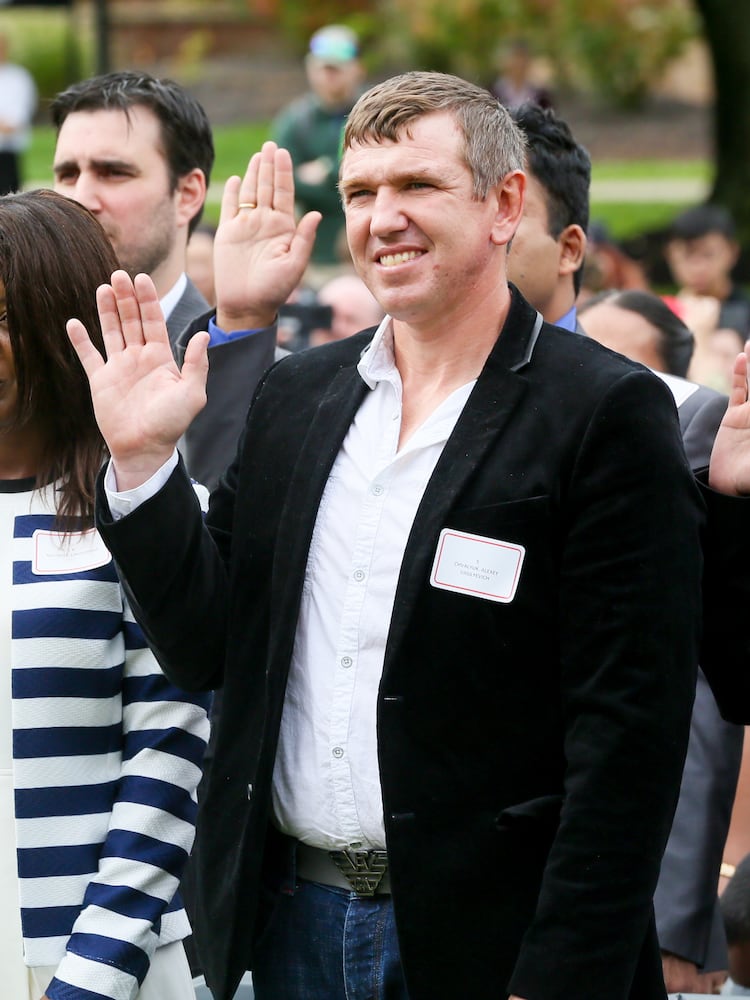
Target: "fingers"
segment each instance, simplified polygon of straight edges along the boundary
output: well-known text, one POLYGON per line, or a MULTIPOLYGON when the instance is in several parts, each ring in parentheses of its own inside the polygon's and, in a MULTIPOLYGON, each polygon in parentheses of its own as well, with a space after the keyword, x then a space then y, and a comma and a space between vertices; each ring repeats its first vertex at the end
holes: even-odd
POLYGON ((242 180, 238 175, 233 175, 228 178, 224 186, 221 203, 219 225, 221 225, 234 218, 238 211, 238 203, 241 199, 239 193, 242 180))
POLYGON ((96 302, 107 358, 123 350, 125 345, 122 332, 122 327, 115 294, 111 285, 100 285, 96 291, 96 302))
POLYGON ((300 270, 300 278, 309 261, 312 251, 318 226, 322 217, 321 212, 313 211, 303 216, 298 225, 290 246, 290 255, 294 260, 300 270))
POLYGON ((205 390, 209 367, 208 356, 209 334, 205 331, 194 334, 188 341, 181 371, 182 378, 189 384, 191 392, 202 407, 205 402, 205 390))
POLYGON ((89 380, 93 378, 95 374, 105 363, 100 353, 91 341, 86 329, 79 319, 70 319, 66 324, 66 330, 71 343, 89 380))
POLYGON ((242 200, 256 203, 259 209, 275 207, 276 168, 275 164, 277 149, 276 143, 268 141, 264 143, 258 157, 257 182, 255 191, 248 189, 246 199, 244 185, 242 191, 242 200))
MULTIPOLYGON (((111 289, 120 325, 121 336, 125 345, 140 345, 149 340, 159 339, 159 334, 164 326, 164 321, 153 281, 148 275, 138 274, 133 282, 125 271, 119 270, 113 273, 111 280, 111 289)), ((106 302, 109 296, 105 292, 102 297, 106 302)))
POLYGON ((253 155, 250 159, 249 163, 238 190, 238 203, 253 204, 259 204, 258 194, 259 178, 264 151, 270 143, 265 143, 261 150, 253 155))
MULTIPOLYGON (((123 351, 129 344, 143 344, 149 341, 168 340, 164 318, 153 282, 147 275, 137 275, 134 283, 125 271, 119 270, 112 274, 111 283, 98 286, 96 293, 97 308, 107 357, 123 351)), ((66 326, 69 337, 89 377, 104 361, 98 351, 91 342, 85 327, 77 319, 72 319, 66 326)))
POLYGON ((293 216, 295 204, 294 183, 293 165, 290 153, 285 148, 279 148, 275 150, 274 161, 274 195, 273 208, 293 216))
POLYGON ((747 402, 748 398, 748 357, 747 353, 740 353, 737 357, 734 364, 732 374, 729 395, 729 406, 738 406, 747 402))
POLYGON ((266 141, 259 152, 255 153, 251 158, 244 176, 240 179, 233 177, 226 182, 222 199, 221 218, 232 218, 241 211, 254 211, 248 207, 240 208, 240 206, 255 206, 259 209, 267 208, 291 214, 294 212, 294 180, 292 159, 287 149, 279 148, 274 141, 266 141))
POLYGON ((138 274, 133 281, 123 269, 112 273, 111 285, 101 285, 97 291, 97 304, 103 336, 108 357, 130 345, 141 345, 147 342, 168 342, 168 335, 157 292, 150 275, 138 274))
POLYGON ((169 344, 169 339, 163 312, 156 289, 150 276, 146 274, 137 274, 133 283, 136 299, 139 309, 143 340, 147 342, 169 344))

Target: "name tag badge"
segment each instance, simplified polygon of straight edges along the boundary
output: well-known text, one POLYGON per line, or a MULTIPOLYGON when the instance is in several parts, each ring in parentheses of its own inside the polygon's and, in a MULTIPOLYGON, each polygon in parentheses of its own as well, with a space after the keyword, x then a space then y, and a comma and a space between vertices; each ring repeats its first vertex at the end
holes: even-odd
POLYGON ((441 532, 429 582, 436 588, 465 594, 500 603, 510 603, 514 599, 525 554, 525 547, 514 543, 444 528, 441 532))
POLYGON ((66 533, 43 530, 38 530, 33 533, 33 557, 32 572, 36 575, 51 575, 77 573, 93 570, 110 562, 111 556, 103 541, 94 528, 81 532, 66 533))

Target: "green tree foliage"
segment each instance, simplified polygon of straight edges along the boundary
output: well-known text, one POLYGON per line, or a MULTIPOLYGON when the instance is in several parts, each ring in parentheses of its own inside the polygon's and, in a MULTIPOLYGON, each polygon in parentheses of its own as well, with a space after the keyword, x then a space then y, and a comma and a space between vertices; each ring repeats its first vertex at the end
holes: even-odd
POLYGON ((34 78, 42 104, 75 80, 92 72, 94 64, 93 39, 90 34, 76 30, 77 25, 72 21, 68 10, 30 9, 4 11, 0 26, 9 39, 11 59, 26 67, 34 78))
POLYGON ((647 3, 640 0, 566 0, 568 19, 564 35, 569 49, 568 59, 572 59, 582 67, 588 84, 608 103, 624 107, 639 107, 672 59, 680 54, 686 42, 697 34, 697 21, 693 9, 683 0, 653 0, 647 3))
POLYGON ((562 86, 574 85, 593 90, 605 103, 634 107, 642 102, 667 65, 697 32, 697 18, 688 0, 484 0, 380 0, 378 32, 374 40, 381 58, 389 63, 454 72, 481 82, 488 82, 497 70, 498 54, 507 40, 523 36, 550 66, 556 81, 562 86))

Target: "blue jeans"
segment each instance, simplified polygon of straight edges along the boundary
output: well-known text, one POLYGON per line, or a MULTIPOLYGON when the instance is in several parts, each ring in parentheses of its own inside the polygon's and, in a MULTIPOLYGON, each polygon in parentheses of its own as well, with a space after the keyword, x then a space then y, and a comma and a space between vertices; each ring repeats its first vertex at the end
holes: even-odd
POLYGON ((409 1000, 402 972, 391 899, 389 894, 363 899, 345 889, 299 880, 292 895, 279 894, 271 921, 258 946, 252 974, 256 1000, 409 1000))

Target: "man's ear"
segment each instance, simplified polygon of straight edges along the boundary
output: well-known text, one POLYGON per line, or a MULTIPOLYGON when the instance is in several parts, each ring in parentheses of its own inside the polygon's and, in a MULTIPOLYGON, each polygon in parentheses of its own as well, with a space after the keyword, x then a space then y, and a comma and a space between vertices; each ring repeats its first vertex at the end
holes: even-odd
POLYGON ((195 168, 178 179, 176 192, 177 196, 177 225, 187 227, 190 222, 199 211, 205 202, 207 191, 205 176, 201 168, 195 168))
POLYGON ((731 258, 731 264, 730 269, 733 269, 737 264, 741 251, 741 246, 736 240, 730 240, 729 243, 731 258))
POLYGON ((521 220, 524 204, 524 197, 526 186, 526 176, 521 170, 508 173, 494 188, 494 193, 497 200, 497 210, 492 230, 491 237, 492 242, 499 246, 506 245, 511 241, 521 220))
POLYGON ((587 237, 582 227, 577 224, 570 224, 558 236, 557 241, 560 248, 559 269, 559 276, 571 275, 578 271, 583 265, 587 244, 587 237))

